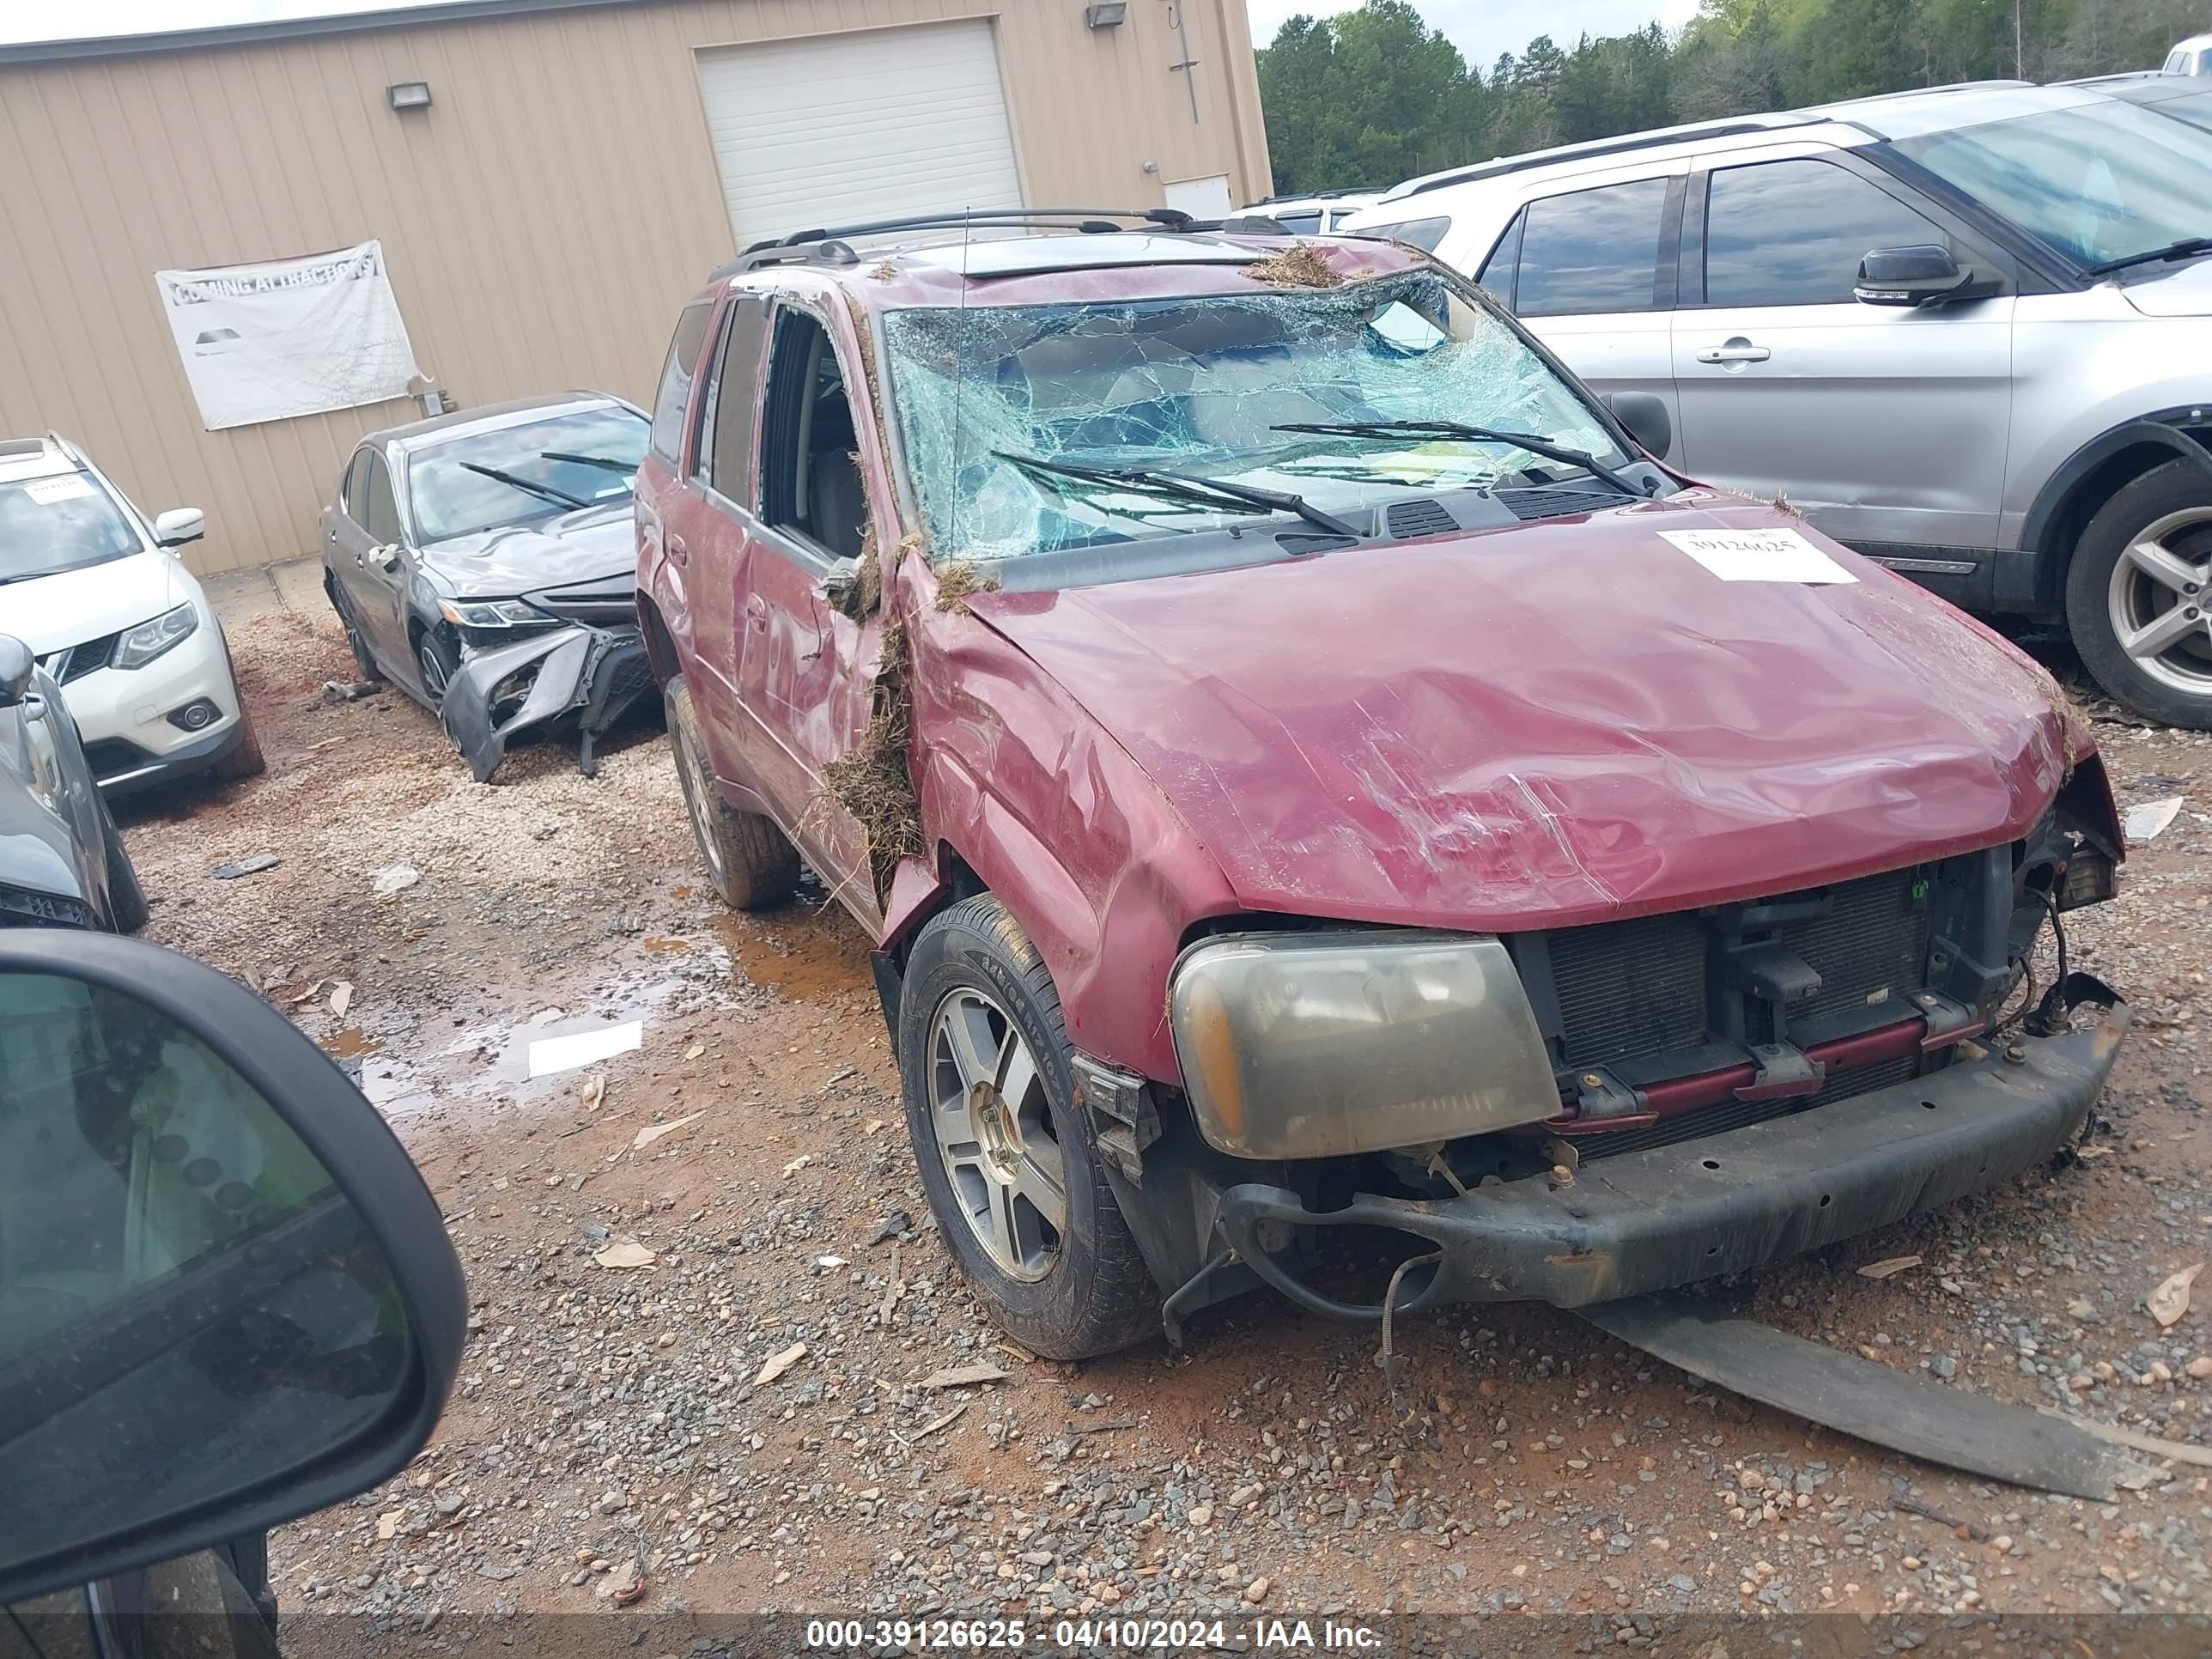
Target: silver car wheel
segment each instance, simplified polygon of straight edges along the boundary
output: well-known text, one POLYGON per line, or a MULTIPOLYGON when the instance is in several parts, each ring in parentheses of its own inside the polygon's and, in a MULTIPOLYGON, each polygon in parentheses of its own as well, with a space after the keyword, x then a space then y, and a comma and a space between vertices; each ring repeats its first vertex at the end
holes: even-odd
POLYGON ((1033 1282, 1050 1273, 1068 1217, 1064 1166, 1054 1133, 1045 1080, 1026 1042, 999 1005, 980 990, 963 987, 947 994, 931 1018, 927 1085, 936 1146, 958 1206, 979 1243, 999 1268, 1015 1279, 1033 1282))
POLYGON ((680 784, 699 850, 718 883, 724 874, 724 862, 720 845, 709 815, 714 793, 700 764, 695 745, 685 740, 679 732, 674 740, 680 784))
POLYGON ((2109 617, 2118 642, 2142 672, 2167 687, 2196 696, 2212 695, 2212 618, 2206 611, 2207 586, 2212 583, 2212 507, 2196 507, 2168 514, 2150 523, 2129 543, 2114 566, 2108 590, 2109 617))
POLYGON ((447 669, 432 642, 426 635, 418 645, 416 653, 419 666, 423 677, 425 690, 433 703, 441 703, 447 689, 448 678, 447 669))

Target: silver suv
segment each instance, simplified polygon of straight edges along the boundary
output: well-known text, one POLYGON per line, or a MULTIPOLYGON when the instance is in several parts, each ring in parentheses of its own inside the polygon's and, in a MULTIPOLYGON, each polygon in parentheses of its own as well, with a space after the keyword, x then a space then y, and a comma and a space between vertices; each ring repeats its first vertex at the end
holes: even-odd
POLYGON ((1651 394, 1619 405, 1644 410, 1639 438, 1698 477, 1793 501, 1822 528, 1970 610, 2064 621, 2087 666, 2113 696, 2150 719, 2212 730, 2212 629, 2204 604, 2212 536, 2212 131, 2097 88, 2000 82, 1956 87, 1678 128, 1507 158, 1406 182, 1346 227, 1416 243, 1477 278, 1598 392, 1651 394))

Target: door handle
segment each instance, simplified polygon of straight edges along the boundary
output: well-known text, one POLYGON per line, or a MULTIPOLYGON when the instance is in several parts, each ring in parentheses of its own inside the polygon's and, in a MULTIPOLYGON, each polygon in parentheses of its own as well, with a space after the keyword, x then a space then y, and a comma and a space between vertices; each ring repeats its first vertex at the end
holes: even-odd
POLYGON ((670 534, 665 537, 664 544, 669 560, 679 567, 688 566, 688 550, 684 540, 679 536, 670 534))
POLYGON ((751 625, 757 629, 766 629, 768 617, 768 608, 764 600, 758 594, 749 596, 745 606, 745 614, 751 625))
POLYGON ((1697 362, 1705 364, 1724 364, 1768 361, 1771 354, 1770 349, 1738 337, 1719 346, 1701 349, 1696 355, 1697 362))

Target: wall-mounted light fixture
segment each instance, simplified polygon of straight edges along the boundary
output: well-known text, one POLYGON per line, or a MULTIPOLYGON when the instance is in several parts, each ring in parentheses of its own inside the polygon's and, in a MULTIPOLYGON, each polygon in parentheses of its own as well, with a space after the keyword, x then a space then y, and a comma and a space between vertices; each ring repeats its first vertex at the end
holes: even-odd
POLYGON ((395 112, 425 109, 433 105, 430 86, 423 81, 391 84, 386 88, 388 106, 395 112))
POLYGON ((1085 19, 1087 28, 1096 30, 1115 27, 1124 23, 1127 13, 1127 0, 1094 0, 1093 3, 1086 4, 1085 10, 1085 19))

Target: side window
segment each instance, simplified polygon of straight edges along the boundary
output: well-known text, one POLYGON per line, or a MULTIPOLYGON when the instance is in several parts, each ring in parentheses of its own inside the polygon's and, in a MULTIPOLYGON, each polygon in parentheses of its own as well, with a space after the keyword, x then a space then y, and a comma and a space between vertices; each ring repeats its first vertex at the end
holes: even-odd
POLYGON ((2184 52, 2177 51, 2170 54, 2161 71, 2167 74, 2186 74, 2190 72, 2190 53, 2184 52))
POLYGON ((1710 179, 1705 240, 1705 300, 1708 306, 1793 306, 1852 303, 1854 282, 1862 257, 1872 249, 1948 242, 1942 230, 1878 187, 1840 166, 1814 159, 1796 159, 1719 170, 1710 179))
POLYGON ((342 502, 347 516, 358 525, 365 521, 368 494, 368 477, 370 451, 363 449, 355 454, 342 484, 342 502))
POLYGON ((1319 234, 1322 228, 1322 214, 1319 210, 1308 211, 1285 214, 1279 213, 1270 216, 1287 232, 1293 234, 1319 234))
POLYGON ((702 398, 695 474, 726 499, 750 509, 757 504, 751 477, 754 427, 766 333, 765 306, 759 298, 745 295, 734 301, 728 311, 707 391, 702 398))
POLYGON ((1662 222, 1670 180, 1658 178, 1606 186, 1532 202, 1524 211, 1514 308, 1522 317, 1650 311, 1655 308, 1662 222))
POLYGON ((1501 303, 1510 309, 1513 304, 1516 274, 1526 216, 1525 212, 1516 214, 1486 260, 1475 280, 1501 303))
POLYGON ((1344 233, 1352 235, 1399 240, 1432 253, 1450 229, 1451 221, 1447 215, 1410 221, 1369 227, 1344 233))
POLYGON ((761 428, 762 518, 768 526, 805 536, 832 556, 859 556, 868 509, 854 453, 857 434, 841 363, 823 325, 804 312, 782 308, 775 316, 772 357, 761 428))
POLYGON ((711 309, 711 301, 701 301, 685 307, 680 316, 663 369, 654 403, 651 434, 651 448, 673 465, 678 459, 684 418, 711 309))
POLYGON ((388 468, 381 455, 371 452, 368 455, 368 470, 365 492, 365 507, 361 521, 371 538, 380 545, 397 544, 403 539, 398 514, 388 468))

